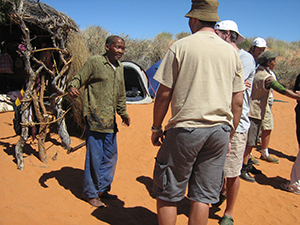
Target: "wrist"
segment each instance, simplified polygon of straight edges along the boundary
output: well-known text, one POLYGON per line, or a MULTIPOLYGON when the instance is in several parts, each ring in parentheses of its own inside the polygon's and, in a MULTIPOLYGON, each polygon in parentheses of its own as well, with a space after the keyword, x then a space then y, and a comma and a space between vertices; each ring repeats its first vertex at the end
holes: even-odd
POLYGON ((160 132, 162 130, 162 126, 156 127, 154 125, 151 127, 151 131, 154 132, 160 132))

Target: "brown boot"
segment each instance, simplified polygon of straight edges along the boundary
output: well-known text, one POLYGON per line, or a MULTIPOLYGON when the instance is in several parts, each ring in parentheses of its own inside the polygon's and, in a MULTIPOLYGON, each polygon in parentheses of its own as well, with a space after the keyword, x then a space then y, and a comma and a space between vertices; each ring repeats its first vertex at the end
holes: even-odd
POLYGON ((99 197, 93 198, 89 198, 84 195, 83 196, 91 206, 96 207, 104 207, 105 205, 100 199, 99 197))

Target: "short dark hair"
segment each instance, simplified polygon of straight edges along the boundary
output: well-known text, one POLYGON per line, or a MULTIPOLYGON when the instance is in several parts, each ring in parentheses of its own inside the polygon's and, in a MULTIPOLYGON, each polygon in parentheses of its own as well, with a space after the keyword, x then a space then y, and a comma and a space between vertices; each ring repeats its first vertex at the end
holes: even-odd
MULTIPOLYGON (((229 30, 230 36, 230 38, 231 42, 236 43, 237 39, 238 39, 238 35, 237 32, 229 30)), ((224 34, 228 33, 227 32, 227 30, 218 30, 220 31, 224 34)))
POLYGON ((257 46, 253 45, 252 45, 249 50, 249 53, 253 54, 254 51, 257 46))
POLYGON ((110 35, 112 36, 107 37, 105 44, 105 45, 109 45, 109 46, 114 43, 116 39, 120 39, 125 42, 124 39, 119 36, 115 35, 110 35))
POLYGON ((236 43, 236 42, 238 38, 238 36, 237 32, 233 31, 230 31, 230 36, 231 42, 236 43))

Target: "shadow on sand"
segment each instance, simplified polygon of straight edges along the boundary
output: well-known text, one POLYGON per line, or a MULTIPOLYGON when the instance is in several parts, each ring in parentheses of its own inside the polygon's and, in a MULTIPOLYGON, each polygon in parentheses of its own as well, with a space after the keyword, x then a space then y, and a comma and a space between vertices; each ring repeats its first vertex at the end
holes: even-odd
MULTIPOLYGON (((157 225, 158 223, 156 214, 146 208, 139 206, 126 208, 123 201, 119 199, 113 200, 105 199, 101 200, 107 205, 103 208, 97 208, 93 211, 92 215, 98 219, 104 222, 108 223, 112 225, 157 225)), ((53 171, 48 173, 44 173, 39 179, 40 185, 44 188, 48 188, 47 180, 52 179, 56 179, 59 184, 67 190, 70 190, 73 195, 77 198, 81 200, 86 201, 82 196, 82 190, 83 170, 70 167, 64 167, 59 170, 53 171)))

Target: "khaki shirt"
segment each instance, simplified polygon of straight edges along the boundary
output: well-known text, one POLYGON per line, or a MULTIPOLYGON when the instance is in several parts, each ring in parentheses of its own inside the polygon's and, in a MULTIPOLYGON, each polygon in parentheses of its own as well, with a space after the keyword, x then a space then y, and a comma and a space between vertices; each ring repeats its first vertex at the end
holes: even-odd
POLYGON ((178 127, 210 127, 222 124, 227 124, 232 126, 233 116, 231 110, 232 97, 233 93, 245 91, 243 69, 240 58, 237 51, 213 32, 199 31, 197 33, 181 39, 173 44, 168 51, 154 77, 156 80, 173 91, 172 95, 171 104, 172 117, 166 127, 166 130, 178 127))
POLYGON ((73 87, 78 88, 84 87, 83 105, 83 114, 86 118, 90 127, 90 130, 100 132, 111 133, 117 130, 115 119, 115 111, 122 117, 128 117, 126 110, 126 94, 124 78, 124 71, 123 66, 118 60, 118 65, 115 69, 113 67, 105 56, 98 55, 90 57, 78 73, 74 76, 73 80, 69 83, 68 88, 73 87))
POLYGON ((262 120, 264 117, 269 96, 271 92, 269 86, 275 79, 270 72, 267 67, 259 66, 256 71, 254 78, 251 97, 250 102, 250 111, 248 115, 250 117, 255 119, 262 120))

